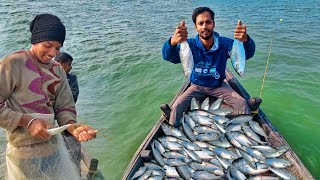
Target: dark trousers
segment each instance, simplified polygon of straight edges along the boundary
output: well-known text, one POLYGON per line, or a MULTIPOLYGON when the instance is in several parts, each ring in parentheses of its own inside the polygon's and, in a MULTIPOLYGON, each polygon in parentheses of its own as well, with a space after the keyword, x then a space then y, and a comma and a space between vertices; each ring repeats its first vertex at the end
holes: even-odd
MULTIPOLYGON (((171 108, 169 123, 172 125, 178 126, 180 124, 183 114, 190 106, 192 98, 194 97, 200 102, 204 100, 208 96, 216 98, 223 98, 225 103, 230 107, 231 107, 233 111, 232 115, 248 114, 252 114, 249 107, 244 98, 243 98, 226 83, 224 81, 221 86, 216 88, 213 88, 201 86, 193 84, 180 96, 177 99, 174 103, 171 108)), ((221 108, 225 108, 227 107, 223 107, 221 108)))

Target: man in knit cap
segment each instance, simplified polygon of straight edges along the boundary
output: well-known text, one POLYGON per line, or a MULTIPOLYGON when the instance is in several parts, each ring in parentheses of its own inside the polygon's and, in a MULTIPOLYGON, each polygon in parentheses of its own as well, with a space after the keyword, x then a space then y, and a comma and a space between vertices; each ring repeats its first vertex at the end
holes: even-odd
MULTIPOLYGON (((65 27, 58 17, 50 14, 41 14, 36 16, 30 24, 31 38, 31 42, 32 46, 30 50, 24 50, 13 53, 4 58, 0 63, 0 126, 6 130, 8 140, 6 157, 8 173, 8 179, 78 179, 79 175, 64 151, 64 147, 60 135, 53 135, 48 132, 48 129, 58 126, 77 123, 76 118, 76 110, 71 91, 64 71, 60 64, 52 60, 60 51, 65 39, 66 31, 65 27)), ((70 127, 66 130, 81 142, 90 140, 96 137, 97 130, 90 128, 92 127, 77 124, 70 127)))

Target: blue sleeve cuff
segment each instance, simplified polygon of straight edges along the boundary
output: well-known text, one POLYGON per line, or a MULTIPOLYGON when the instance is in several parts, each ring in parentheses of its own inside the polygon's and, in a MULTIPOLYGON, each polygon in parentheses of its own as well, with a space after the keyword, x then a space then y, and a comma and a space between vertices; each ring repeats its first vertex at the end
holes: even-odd
POLYGON ((173 47, 170 43, 171 39, 171 36, 164 44, 162 49, 162 53, 163 59, 176 64, 177 63, 181 63, 179 53, 179 47, 178 45, 174 46, 173 47))

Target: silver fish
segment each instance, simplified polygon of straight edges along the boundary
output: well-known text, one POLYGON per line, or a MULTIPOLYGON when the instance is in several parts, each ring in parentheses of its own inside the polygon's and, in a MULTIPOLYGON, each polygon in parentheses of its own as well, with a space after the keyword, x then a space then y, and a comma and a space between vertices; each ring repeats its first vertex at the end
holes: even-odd
POLYGON ((220 108, 223 101, 223 98, 218 98, 215 102, 210 105, 209 110, 213 110, 218 109, 220 108))
POLYGON ((206 142, 196 141, 194 142, 192 143, 194 143, 200 147, 203 148, 208 148, 208 144, 206 142))
POLYGON ((184 121, 188 124, 191 129, 194 129, 196 127, 196 123, 194 121, 188 114, 184 114, 184 121))
MULTIPOLYGON (((232 166, 231 160, 230 162, 229 160, 219 157, 220 156, 216 156, 216 158, 220 163, 223 167, 225 169, 226 169, 230 166, 232 166)), ((211 159, 210 161, 212 163, 213 163, 211 159)))
POLYGON ((242 126, 242 128, 241 128, 247 137, 248 137, 261 144, 266 144, 266 142, 261 141, 260 137, 249 127, 247 126, 242 126))
MULTIPOLYGON (((219 130, 219 131, 223 133, 223 134, 227 132, 226 131, 223 126, 223 125, 220 124, 215 121, 214 120, 214 124, 219 130)), ((211 125, 211 127, 212 127, 212 126, 211 125)))
POLYGON ((165 149, 159 141, 155 140, 154 139, 155 148, 163 155, 165 153, 165 149))
POLYGON ((258 123, 259 122, 253 121, 249 121, 249 124, 252 129, 257 133, 265 138, 265 140, 267 140, 267 136, 262 128, 258 123))
POLYGON ((197 116, 193 118, 195 122, 201 125, 204 125, 205 126, 214 124, 214 120, 206 116, 197 116))
POLYGON ((181 166, 177 166, 176 169, 178 173, 182 178, 187 179, 191 179, 191 171, 190 173, 188 165, 183 165, 181 166))
POLYGON ((163 180, 164 178, 164 176, 154 175, 150 176, 152 177, 148 177, 148 180, 163 180))
POLYGON ((187 142, 182 142, 181 144, 186 148, 190 150, 194 150, 192 151, 197 150, 198 150, 198 151, 202 149, 196 144, 191 142, 185 141, 187 142))
POLYGON ((227 169, 228 175, 228 179, 244 180, 246 179, 246 176, 236 168, 233 166, 229 166, 227 169))
POLYGON ((202 161, 198 155, 192 151, 185 148, 183 148, 186 153, 187 153, 189 157, 195 161, 195 162, 202 163, 202 161))
POLYGON ((246 152, 242 150, 238 149, 238 150, 243 158, 251 168, 256 169, 257 169, 256 163, 255 162, 252 156, 251 156, 246 152))
POLYGON ((216 158, 214 158, 209 161, 209 162, 219 167, 223 167, 219 160, 216 158))
POLYGON ((233 131, 234 132, 229 132, 233 134, 234 134, 235 139, 241 144, 244 146, 248 147, 252 146, 252 144, 250 140, 249 139, 248 137, 243 134, 242 133, 233 131))
POLYGON ((234 160, 238 158, 238 155, 231 151, 224 148, 221 148, 217 147, 212 150, 219 156, 225 159, 232 160, 234 160))
POLYGON ((285 146, 281 146, 280 149, 279 149, 275 152, 263 152, 264 156, 267 158, 275 158, 280 156, 285 153, 290 149, 285 146), (283 147, 285 148, 282 148, 283 147))
POLYGON ((246 175, 255 175, 263 173, 269 171, 269 170, 268 166, 264 165, 266 164, 256 163, 257 167, 257 169, 254 169, 249 166, 243 158, 239 158, 232 162, 233 165, 239 170, 246 175))
POLYGON ((220 169, 217 169, 213 170, 208 170, 208 172, 219 176, 224 176, 225 175, 224 170, 220 169))
POLYGON ((193 110, 200 109, 200 107, 196 99, 193 97, 191 100, 191 105, 190 110, 193 110))
POLYGON ((267 158, 266 163, 269 167, 276 168, 286 168, 292 166, 292 163, 289 161, 284 159, 280 159, 272 158, 273 159, 268 159, 267 158))
POLYGON ((227 148, 232 147, 232 146, 229 142, 228 140, 224 141, 216 140, 212 141, 209 141, 208 143, 214 146, 225 148, 227 148))
POLYGON ((239 76, 242 76, 244 74, 246 59, 245 50, 242 42, 236 39, 235 39, 233 43, 233 44, 230 56, 231 58, 231 62, 234 69, 239 76))
POLYGON ((204 160, 208 160, 212 159, 215 155, 213 152, 207 149, 203 149, 199 151, 193 151, 194 153, 198 155, 200 159, 204 160))
POLYGON ((243 150, 249 154, 251 156, 259 160, 264 160, 266 159, 263 154, 259 151, 258 150, 246 147, 243 147, 243 150))
POLYGON ((183 118, 182 121, 182 128, 184 132, 188 139, 192 141, 196 141, 196 139, 190 126, 185 122, 185 118, 183 118))
POLYGON ((146 166, 148 170, 159 170, 164 171, 164 168, 160 166, 157 164, 150 162, 145 162, 144 164, 145 168, 146 166))
POLYGON ((227 118, 222 116, 216 115, 212 117, 213 120, 220 124, 223 124, 231 120, 227 118))
POLYGON ((154 141, 151 146, 152 147, 152 151, 154 158, 158 164, 162 166, 162 168, 165 164, 164 160, 161 155, 159 151, 155 148, 154 141))
POLYGON ((270 146, 266 145, 259 145, 257 146, 250 146, 253 148, 259 151, 264 152, 271 152, 269 153, 275 152, 278 150, 270 146))
POLYGON ((137 178, 141 176, 146 172, 147 168, 148 167, 143 166, 139 168, 135 173, 132 178, 133 179, 137 178))
POLYGON ((233 111, 228 109, 216 109, 212 110, 209 110, 210 113, 215 115, 224 116, 231 114, 233 111))
POLYGON ((238 149, 243 149, 242 145, 236 140, 235 135, 230 132, 226 132, 225 135, 226 137, 230 143, 231 144, 235 147, 240 148, 238 149))
POLYGON ((192 178, 197 180, 197 179, 201 180, 199 179, 204 180, 208 180, 221 179, 221 176, 217 176, 206 171, 197 171, 193 173, 191 177, 192 177, 192 178))
POLYGON ((176 172, 176 168, 174 167, 169 166, 165 165, 164 167, 165 171, 165 175, 170 178, 180 178, 180 177, 177 171, 176 172))
POLYGON ((283 169, 281 169, 273 168, 269 167, 270 170, 277 175, 283 179, 288 180, 296 180, 297 178, 293 175, 287 171, 283 169))
POLYGON ((174 150, 172 151, 177 150, 181 150, 182 149, 182 145, 176 142, 172 142, 168 141, 166 142, 162 142, 163 147, 167 148, 165 149, 174 150))
POLYGON ((138 180, 147 180, 152 174, 152 172, 150 171, 146 171, 143 175, 138 178, 138 180))
POLYGON ((181 160, 177 159, 167 159, 166 161, 165 159, 165 164, 169 166, 173 166, 173 167, 185 165, 187 164, 181 160))
POLYGON ((190 79, 189 78, 192 72, 193 68, 193 57, 192 52, 187 41, 185 41, 180 44, 180 51, 179 53, 184 74, 186 79, 190 79))
POLYGON ((207 97, 201 104, 201 109, 205 110, 209 110, 209 97, 207 97))
POLYGON ((280 178, 279 177, 267 176, 262 176, 256 175, 258 176, 252 176, 247 179, 250 180, 280 180, 280 178))
POLYGON ((209 171, 210 170, 222 169, 222 167, 220 166, 218 166, 212 163, 208 162, 196 163, 198 162, 190 162, 189 164, 193 169, 198 171, 203 170, 209 171))
POLYGON ((177 138, 185 141, 189 141, 186 137, 182 131, 172 126, 165 123, 163 123, 162 122, 161 127, 163 131, 166 135, 173 136, 177 138))
POLYGON ((209 117, 215 115, 207 111, 199 109, 195 109, 197 110, 190 110, 188 113, 189 116, 208 116, 209 117))
POLYGON ((197 126, 193 129, 197 132, 200 133, 217 133, 218 131, 217 127, 216 129, 206 126, 197 126))
POLYGON ((186 156, 178 152, 174 151, 167 151, 169 152, 165 152, 163 155, 164 157, 169 158, 181 159, 186 157, 186 156))
POLYGON ((194 137, 199 141, 207 141, 205 142, 210 141, 218 140, 220 138, 219 133, 216 132, 212 133, 208 133, 200 134, 194 137))
MULTIPOLYGON (((164 171, 158 170, 147 170, 152 172, 152 176, 164 176, 165 175, 164 171)), ((148 180, 149 180, 149 179, 148 178, 148 180)))
POLYGON ((249 115, 242 115, 238 116, 225 123, 225 126, 228 126, 230 124, 236 124, 245 123, 251 120, 252 120, 253 117, 249 115))
POLYGON ((226 132, 227 131, 240 131, 242 127, 243 124, 231 124, 225 127, 226 132))
POLYGON ((75 124, 67 124, 63 126, 58 127, 49 129, 47 130, 50 135, 54 135, 58 134, 62 132, 68 128, 79 124, 77 123, 73 123, 75 124))
POLYGON ((172 142, 177 142, 181 141, 181 140, 175 137, 171 136, 163 136, 161 137, 160 137, 157 139, 161 142, 171 141, 172 142))

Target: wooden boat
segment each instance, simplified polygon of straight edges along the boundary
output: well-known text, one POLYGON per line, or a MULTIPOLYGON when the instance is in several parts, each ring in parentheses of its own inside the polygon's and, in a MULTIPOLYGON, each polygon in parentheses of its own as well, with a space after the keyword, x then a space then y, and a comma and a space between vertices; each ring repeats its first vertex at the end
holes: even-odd
POLYGON ((81 154, 82 158, 80 164, 81 173, 81 177, 84 179, 91 180, 102 180, 106 179, 104 177, 98 168, 98 159, 92 158, 82 146, 81 149, 81 154))
MULTIPOLYGON (((256 120, 265 131, 268 136, 268 142, 273 146, 288 146, 289 150, 283 155, 280 157, 282 158, 290 160, 294 166, 286 169, 291 173, 299 179, 310 180, 314 179, 296 154, 291 148, 285 140, 271 123, 270 121, 260 108, 258 108, 254 116, 254 120, 256 120)), ((163 113, 160 118, 155 125, 148 135, 142 143, 139 148, 134 155, 131 161, 128 165, 127 168, 123 174, 122 180, 126 180, 131 178, 134 174, 143 164, 145 162, 151 159, 152 155, 151 150, 151 142, 158 137, 165 135, 161 128, 161 123, 165 121, 165 116, 163 113)), ((227 68, 226 73, 226 79, 232 88, 249 102, 250 96, 237 79, 233 75, 227 68)), ((170 104, 170 107, 180 95, 191 85, 189 81, 183 85, 181 89, 176 95, 170 104)))

